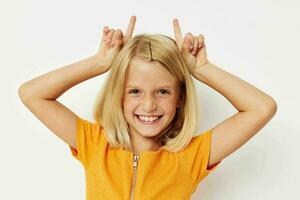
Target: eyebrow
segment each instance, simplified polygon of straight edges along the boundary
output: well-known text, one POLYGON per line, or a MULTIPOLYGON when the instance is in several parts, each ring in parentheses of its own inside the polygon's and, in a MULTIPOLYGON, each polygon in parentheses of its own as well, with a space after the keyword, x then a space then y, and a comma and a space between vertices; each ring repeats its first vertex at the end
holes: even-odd
MULTIPOLYGON (((168 85, 164 85, 162 86, 157 87, 159 88, 163 88, 174 89, 174 88, 168 85)), ((137 86, 131 85, 127 85, 126 88, 140 88, 137 86)))

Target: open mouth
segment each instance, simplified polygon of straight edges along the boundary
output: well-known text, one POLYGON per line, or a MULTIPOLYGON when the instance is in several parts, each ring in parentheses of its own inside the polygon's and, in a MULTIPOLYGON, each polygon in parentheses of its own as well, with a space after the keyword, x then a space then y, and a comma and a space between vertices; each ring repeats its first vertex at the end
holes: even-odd
POLYGON ((138 120, 140 122, 144 124, 156 124, 160 122, 163 115, 160 115, 156 117, 147 117, 139 115, 135 115, 135 116, 138 120))

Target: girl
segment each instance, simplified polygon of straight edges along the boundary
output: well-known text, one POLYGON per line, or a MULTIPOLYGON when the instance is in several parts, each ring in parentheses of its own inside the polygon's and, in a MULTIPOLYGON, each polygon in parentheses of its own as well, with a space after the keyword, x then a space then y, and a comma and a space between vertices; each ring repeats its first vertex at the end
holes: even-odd
POLYGON ((86 181, 86 199, 91 200, 101 199, 110 200, 136 199, 141 200, 155 200, 159 199, 178 200, 190 199, 191 195, 196 189, 200 181, 216 168, 222 160, 240 147, 258 132, 275 114, 277 107, 273 98, 248 83, 225 71, 208 61, 206 52, 206 48, 203 35, 195 36, 188 32, 183 38, 177 18, 173 20, 175 39, 159 34, 140 34, 132 38, 136 17, 132 16, 124 37, 120 29, 115 30, 104 27, 103 34, 98 53, 81 61, 55 70, 24 83, 19 89, 19 96, 26 107, 44 124, 54 133, 69 145, 73 156, 78 159, 85 169, 86 181), (223 95, 239 112, 215 126, 197 136, 194 136, 199 120, 199 114, 197 104, 196 92, 191 76, 208 85, 223 95), (104 73, 110 70, 110 74, 95 105, 94 114, 95 123, 79 117, 56 99, 66 91, 77 84, 104 73))

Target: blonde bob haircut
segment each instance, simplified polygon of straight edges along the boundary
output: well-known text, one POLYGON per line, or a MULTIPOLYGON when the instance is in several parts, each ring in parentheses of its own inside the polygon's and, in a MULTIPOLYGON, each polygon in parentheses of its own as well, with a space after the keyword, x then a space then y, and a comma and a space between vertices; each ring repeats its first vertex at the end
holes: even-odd
POLYGON ((140 34, 131 38, 122 48, 112 63, 111 68, 105 83, 95 102, 93 113, 95 121, 104 128, 105 136, 108 142, 112 148, 122 148, 128 150, 132 150, 128 124, 124 116, 122 104, 127 74, 127 70, 130 65, 133 58, 138 58, 150 62, 158 62, 174 76, 179 83, 180 93, 180 97, 182 101, 181 106, 177 109, 173 120, 158 136, 161 148, 171 152, 177 152, 185 148, 189 143, 193 137, 199 121, 199 110, 197 101, 198 99, 192 77, 186 64, 176 44, 175 40, 168 36, 160 34, 140 34), (149 40, 151 44, 152 56, 149 47, 149 40))

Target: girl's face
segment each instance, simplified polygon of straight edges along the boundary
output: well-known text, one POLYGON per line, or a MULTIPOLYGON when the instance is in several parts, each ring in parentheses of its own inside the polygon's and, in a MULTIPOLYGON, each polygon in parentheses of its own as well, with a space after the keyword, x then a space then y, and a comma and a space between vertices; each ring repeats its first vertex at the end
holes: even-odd
POLYGON ((129 67, 123 96, 123 112, 130 129, 131 136, 135 136, 138 138, 142 138, 146 140, 154 140, 157 135, 168 126, 173 119, 176 113, 176 108, 180 106, 179 86, 175 78, 158 62, 147 62, 137 58, 135 58, 129 67))

